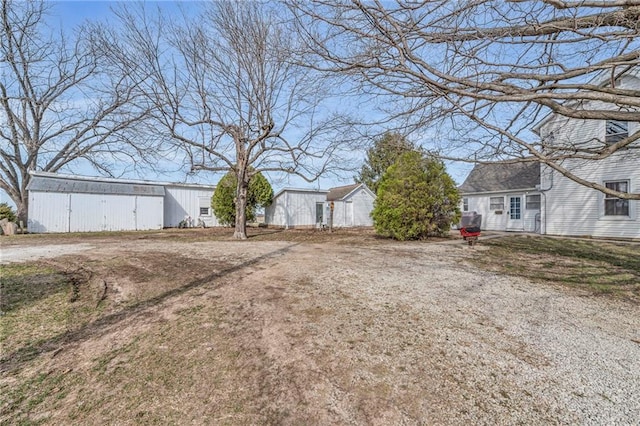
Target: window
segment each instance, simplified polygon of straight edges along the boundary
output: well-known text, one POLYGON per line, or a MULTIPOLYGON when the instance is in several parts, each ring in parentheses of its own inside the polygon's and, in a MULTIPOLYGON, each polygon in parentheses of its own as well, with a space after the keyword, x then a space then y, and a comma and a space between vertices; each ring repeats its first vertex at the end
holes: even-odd
POLYGON ((529 210, 540 210, 541 206, 541 196, 538 194, 534 195, 527 195, 526 198, 526 209, 529 210))
MULTIPOLYGON (((604 212, 605 216, 629 216, 629 200, 622 199, 605 194, 604 204, 604 212)), ((625 193, 628 192, 629 185, 629 181, 612 181, 610 182, 605 182, 606 188, 625 193)))
POLYGON ((211 216, 211 198, 209 197, 198 197, 199 216, 211 216))
POLYGON ((321 202, 317 202, 316 205, 316 223, 323 223, 323 219, 324 203, 321 202))
POLYGON ((504 198, 502 197, 490 197, 490 210, 503 210, 504 208, 504 198))
POLYGON ((510 200, 510 219, 514 220, 518 220, 521 219, 521 198, 519 197, 511 197, 510 200))
POLYGON ((469 199, 467 198, 463 198, 463 211, 467 212, 468 210, 469 212, 469 199))
POLYGON ((606 125, 605 142, 608 144, 612 144, 617 142, 627 137, 628 137, 628 123, 624 121, 611 120, 607 120, 606 125))

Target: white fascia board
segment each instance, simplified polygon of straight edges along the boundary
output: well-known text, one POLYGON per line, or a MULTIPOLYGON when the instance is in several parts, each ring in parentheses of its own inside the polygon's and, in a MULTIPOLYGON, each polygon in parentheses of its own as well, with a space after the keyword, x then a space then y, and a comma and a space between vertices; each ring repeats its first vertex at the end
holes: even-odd
POLYGON ((505 190, 493 191, 471 192, 461 192, 460 195, 463 196, 484 195, 501 194, 519 193, 528 192, 540 192, 539 189, 534 187, 534 188, 513 189, 505 190))
POLYGON ((287 192, 301 192, 316 193, 325 194, 329 192, 328 190, 319 189, 307 188, 283 188, 274 195, 274 199, 278 197, 287 192))

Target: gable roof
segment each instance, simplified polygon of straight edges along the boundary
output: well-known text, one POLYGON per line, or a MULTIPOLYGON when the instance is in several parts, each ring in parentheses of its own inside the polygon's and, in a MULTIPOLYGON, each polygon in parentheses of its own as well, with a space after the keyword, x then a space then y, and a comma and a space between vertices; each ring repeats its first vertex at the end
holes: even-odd
POLYGON ((540 163, 535 161, 511 163, 493 163, 477 164, 463 183, 459 188, 459 192, 466 193, 489 192, 505 191, 523 189, 531 189, 540 184, 540 163))
POLYGON ((353 184, 344 186, 336 187, 330 189, 327 195, 327 201, 335 201, 342 200, 346 198, 351 194, 361 187, 368 189, 365 185, 361 183, 362 184, 353 184))

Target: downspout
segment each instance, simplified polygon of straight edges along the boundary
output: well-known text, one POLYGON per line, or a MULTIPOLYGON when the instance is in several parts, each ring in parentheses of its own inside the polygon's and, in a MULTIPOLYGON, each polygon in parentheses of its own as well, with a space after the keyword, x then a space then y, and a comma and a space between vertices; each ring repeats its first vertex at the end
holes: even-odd
MULTIPOLYGON (((546 192, 552 189, 553 187, 553 180, 554 172, 551 168, 550 179, 550 186, 547 188, 541 188, 539 184, 538 186, 538 190, 544 198, 544 212, 543 216, 544 220, 544 231, 545 231, 543 235, 547 235, 547 203, 546 192)), ((541 227, 543 225, 541 220, 541 227)))

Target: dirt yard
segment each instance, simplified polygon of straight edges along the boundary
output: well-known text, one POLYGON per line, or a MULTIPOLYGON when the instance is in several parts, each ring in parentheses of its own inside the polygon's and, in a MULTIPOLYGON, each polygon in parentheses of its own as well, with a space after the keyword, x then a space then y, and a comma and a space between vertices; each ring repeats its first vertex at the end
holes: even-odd
POLYGON ((62 424, 358 424, 636 424, 640 418, 640 305, 591 295, 581 291, 478 269, 472 261, 491 248, 480 244, 474 250, 458 241, 395 243, 367 234, 284 233, 237 242, 205 230, 104 236, 29 236, 2 242, 3 260, 15 262, 3 265, 3 291, 0 423, 62 424), (26 253, 44 253, 51 245, 59 256, 31 259, 26 253), (23 294, 26 280, 39 290, 23 294))

